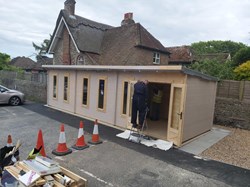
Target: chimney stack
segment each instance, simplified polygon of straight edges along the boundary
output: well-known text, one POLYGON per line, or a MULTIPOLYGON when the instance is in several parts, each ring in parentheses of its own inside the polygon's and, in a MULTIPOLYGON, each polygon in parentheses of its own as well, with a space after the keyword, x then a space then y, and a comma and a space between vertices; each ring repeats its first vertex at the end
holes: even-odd
POLYGON ((121 23, 122 27, 124 25, 134 24, 135 22, 133 19, 133 13, 125 13, 124 16, 124 18, 121 23))
POLYGON ((75 0, 66 0, 64 3, 64 9, 71 15, 75 15, 75 2, 76 4, 75 0))

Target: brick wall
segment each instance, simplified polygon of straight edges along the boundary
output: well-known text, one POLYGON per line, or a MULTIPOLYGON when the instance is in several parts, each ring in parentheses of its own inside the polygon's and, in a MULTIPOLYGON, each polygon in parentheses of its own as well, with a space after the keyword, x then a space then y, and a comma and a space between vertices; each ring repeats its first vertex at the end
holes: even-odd
POLYGON ((70 37, 68 32, 67 29, 64 29, 63 34, 63 64, 65 65, 69 65, 71 64, 70 53, 70 37))
POLYGON ((250 130, 250 103, 246 102, 239 101, 238 99, 225 98, 221 97, 217 97, 216 100, 214 116, 214 123, 220 125, 229 126, 250 130))

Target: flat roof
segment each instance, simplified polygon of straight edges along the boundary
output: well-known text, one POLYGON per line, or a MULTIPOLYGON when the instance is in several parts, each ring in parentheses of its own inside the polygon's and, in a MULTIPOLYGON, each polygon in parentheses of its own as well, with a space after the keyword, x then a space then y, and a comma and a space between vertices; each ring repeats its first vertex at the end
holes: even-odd
POLYGON ((208 80, 214 81, 218 81, 218 79, 216 77, 210 76, 194 70, 189 69, 183 66, 179 65, 173 66, 175 65, 161 66, 117 66, 97 65, 42 65, 43 68, 48 69, 70 70, 78 70, 97 71, 121 71, 126 72, 135 71, 142 72, 140 71, 160 72, 181 72, 188 75, 195 76, 208 80))

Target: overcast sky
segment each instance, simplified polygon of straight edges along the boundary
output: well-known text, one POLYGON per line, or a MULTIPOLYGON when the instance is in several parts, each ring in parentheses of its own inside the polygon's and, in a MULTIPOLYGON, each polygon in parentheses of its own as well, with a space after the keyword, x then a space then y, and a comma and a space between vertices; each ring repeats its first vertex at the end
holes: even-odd
MULTIPOLYGON (((189 45, 195 42, 213 40, 229 40, 237 42, 241 42, 248 45, 250 44, 250 0, 153 0, 76 0, 76 14, 86 18, 113 26, 120 26, 124 13, 133 12, 135 21, 140 23, 166 47, 171 46, 189 45)), ((9 54, 13 58, 19 56, 34 56, 35 51, 31 43, 41 44, 44 39, 49 38, 49 34, 52 34, 54 29, 56 20, 60 10, 64 8, 64 0, 0 0, 0 52, 9 54)))

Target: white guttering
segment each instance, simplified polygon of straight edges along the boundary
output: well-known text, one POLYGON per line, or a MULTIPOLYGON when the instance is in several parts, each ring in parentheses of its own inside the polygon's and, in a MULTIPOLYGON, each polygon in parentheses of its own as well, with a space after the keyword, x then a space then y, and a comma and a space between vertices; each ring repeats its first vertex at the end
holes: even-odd
POLYGON ((81 70, 86 70, 103 71, 113 71, 111 70, 120 71, 180 71, 182 70, 182 66, 107 66, 89 65, 43 65, 42 67, 46 69, 57 69, 72 70, 76 70, 74 69, 81 70))
POLYGON ((121 71, 125 72, 138 71, 138 72, 142 71, 161 72, 179 72, 193 76, 199 77, 207 80, 214 81, 218 81, 218 79, 216 77, 210 76, 194 70, 189 69, 185 67, 179 65, 175 66, 170 65, 166 66, 117 66, 89 65, 43 65, 42 67, 46 69, 51 69, 51 70, 55 69, 62 70, 76 70, 95 71, 121 71))

